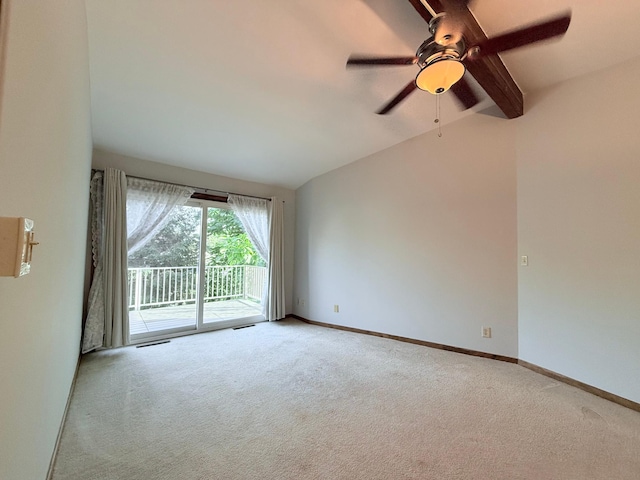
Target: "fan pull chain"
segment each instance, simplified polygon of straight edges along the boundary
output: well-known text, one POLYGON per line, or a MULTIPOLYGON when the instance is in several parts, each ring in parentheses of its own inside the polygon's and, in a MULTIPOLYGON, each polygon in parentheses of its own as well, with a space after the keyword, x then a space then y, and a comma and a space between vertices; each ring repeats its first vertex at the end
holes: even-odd
POLYGON ((437 93, 436 98, 436 118, 434 119, 434 123, 436 123, 438 128, 438 137, 442 138, 442 133, 440 119, 440 99, 441 95, 437 93))

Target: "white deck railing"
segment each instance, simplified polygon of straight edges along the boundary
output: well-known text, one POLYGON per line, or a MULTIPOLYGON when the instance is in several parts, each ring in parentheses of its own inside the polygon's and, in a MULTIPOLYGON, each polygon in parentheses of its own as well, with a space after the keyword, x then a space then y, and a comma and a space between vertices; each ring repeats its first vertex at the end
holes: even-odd
MULTIPOLYGON (((192 303, 196 301, 198 281, 198 268, 194 266, 177 267, 133 268, 128 269, 129 310, 139 310, 147 308, 192 303)), ((243 298, 261 301, 263 295, 266 278, 266 268, 246 265, 239 266, 205 266, 204 302, 211 301, 243 298)))

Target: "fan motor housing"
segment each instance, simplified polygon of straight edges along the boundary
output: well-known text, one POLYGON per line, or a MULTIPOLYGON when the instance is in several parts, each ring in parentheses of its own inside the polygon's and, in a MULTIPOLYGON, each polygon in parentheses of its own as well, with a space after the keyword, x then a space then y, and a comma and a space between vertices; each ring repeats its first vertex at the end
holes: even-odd
POLYGON ((440 94, 445 92, 464 75, 466 69, 462 61, 465 53, 466 45, 463 38, 457 42, 446 46, 439 44, 431 38, 424 42, 418 49, 416 53, 418 65, 421 69, 416 79, 416 85, 421 89, 429 92, 433 94, 440 94))
POLYGON ((439 44, 434 41, 433 38, 429 38, 417 49, 416 56, 418 59, 416 63, 422 68, 434 62, 444 59, 462 61, 463 57, 466 52, 466 45, 463 38, 455 44, 444 46, 439 44))

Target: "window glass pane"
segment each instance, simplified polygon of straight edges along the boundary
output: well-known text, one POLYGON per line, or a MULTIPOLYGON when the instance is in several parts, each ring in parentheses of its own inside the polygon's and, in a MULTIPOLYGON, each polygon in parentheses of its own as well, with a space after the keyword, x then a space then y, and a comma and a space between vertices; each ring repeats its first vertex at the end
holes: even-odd
POLYGON ((140 249, 129 256, 129 293, 130 331, 131 335, 154 333, 169 330, 195 328, 197 307, 198 268, 201 228, 201 207, 182 206, 174 209, 166 226, 161 230, 140 249))
POLYGON ((205 258, 204 311, 204 324, 232 318, 239 318, 260 315, 262 310, 261 304, 266 276, 266 268, 265 263, 256 251, 244 230, 241 223, 232 210, 212 207, 207 209, 207 241, 205 258))

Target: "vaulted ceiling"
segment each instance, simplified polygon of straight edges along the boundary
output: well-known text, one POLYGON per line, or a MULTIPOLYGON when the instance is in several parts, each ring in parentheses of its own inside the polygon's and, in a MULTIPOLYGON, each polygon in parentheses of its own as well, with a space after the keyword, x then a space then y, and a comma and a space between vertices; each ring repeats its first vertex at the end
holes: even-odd
MULTIPOLYGON (((382 69, 346 70, 345 63, 350 54, 411 55, 429 35, 426 20, 443 7, 439 0, 325 0, 318 2, 295 0, 230 2, 219 0, 87 0, 92 96, 92 122, 95 147, 122 154, 241 179, 294 188, 316 176, 435 128, 435 97, 423 91, 415 92, 388 115, 381 116, 374 113, 417 74, 417 66, 387 67, 382 69)), ((474 34, 490 36, 572 9, 572 23, 563 39, 493 56, 469 70, 478 79, 470 82, 483 101, 470 110, 460 111, 451 94, 442 94, 441 117, 444 135, 456 119, 500 108, 505 118, 521 115, 523 94, 638 56, 640 1, 606 2, 595 0, 538 0, 534 2, 515 2, 508 0, 477 0, 470 3, 468 21, 474 34)))

